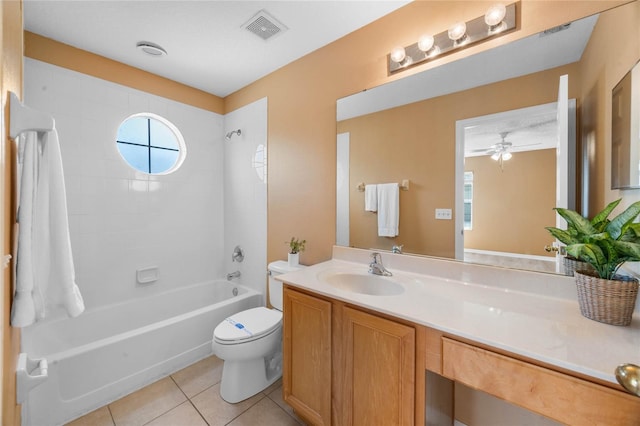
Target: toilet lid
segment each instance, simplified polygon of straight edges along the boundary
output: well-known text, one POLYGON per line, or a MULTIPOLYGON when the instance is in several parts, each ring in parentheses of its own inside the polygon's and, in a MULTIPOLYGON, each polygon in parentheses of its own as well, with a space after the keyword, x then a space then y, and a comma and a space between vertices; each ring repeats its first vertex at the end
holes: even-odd
POLYGON ((259 307, 243 311, 230 316, 221 322, 214 330, 214 339, 221 341, 238 341, 258 338, 262 335, 268 334, 278 327, 279 327, 282 321, 282 312, 264 307, 259 307))

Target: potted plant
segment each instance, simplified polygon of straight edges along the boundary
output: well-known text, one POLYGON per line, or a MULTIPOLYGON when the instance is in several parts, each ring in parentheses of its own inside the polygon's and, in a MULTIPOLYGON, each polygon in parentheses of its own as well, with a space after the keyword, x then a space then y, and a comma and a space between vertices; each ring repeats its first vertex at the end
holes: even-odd
POLYGON ((289 245, 288 262, 290 266, 299 266, 299 253, 304 251, 305 249, 306 240, 300 240, 292 236, 291 241, 284 243, 289 245))
POLYGON ((633 222, 640 213, 640 201, 633 204, 613 219, 608 219, 609 215, 622 200, 617 200, 611 203, 590 221, 574 211, 556 207, 558 214, 566 220, 568 225, 566 231, 553 227, 546 228, 552 235, 566 245, 566 252, 573 257, 590 265, 594 270, 576 270, 575 274, 581 313, 587 318, 614 325, 630 325, 638 290, 638 280, 632 277, 617 275, 618 270, 623 263, 630 261, 640 261, 640 224, 633 222))

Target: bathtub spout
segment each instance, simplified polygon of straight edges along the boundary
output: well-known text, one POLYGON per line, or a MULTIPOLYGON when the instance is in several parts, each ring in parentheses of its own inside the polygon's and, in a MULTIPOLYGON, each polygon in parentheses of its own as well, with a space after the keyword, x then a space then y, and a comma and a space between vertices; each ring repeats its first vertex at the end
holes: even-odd
POLYGON ((236 272, 228 273, 226 277, 228 281, 232 280, 234 278, 239 278, 241 275, 240 271, 234 271, 236 272))

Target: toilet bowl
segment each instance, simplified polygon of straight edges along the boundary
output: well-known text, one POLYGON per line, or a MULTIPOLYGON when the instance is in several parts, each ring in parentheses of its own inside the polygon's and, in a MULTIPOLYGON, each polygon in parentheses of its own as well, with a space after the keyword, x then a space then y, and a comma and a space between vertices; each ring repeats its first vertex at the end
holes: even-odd
POLYGON ((227 402, 236 403, 248 398, 263 390, 280 378, 282 373, 282 282, 275 280, 274 276, 300 269, 302 266, 289 266, 286 261, 277 261, 269 264, 269 298, 273 309, 262 307, 245 310, 230 316, 217 325, 213 334, 213 353, 224 362, 220 390, 221 397, 227 402))

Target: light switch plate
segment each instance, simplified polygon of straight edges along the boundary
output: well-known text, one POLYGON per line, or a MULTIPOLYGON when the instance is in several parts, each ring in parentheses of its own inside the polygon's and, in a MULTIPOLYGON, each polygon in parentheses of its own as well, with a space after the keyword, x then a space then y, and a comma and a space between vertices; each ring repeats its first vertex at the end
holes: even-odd
POLYGON ((444 209, 438 208, 436 209, 435 210, 435 218, 441 220, 451 220, 452 218, 452 210, 450 209, 444 209))

